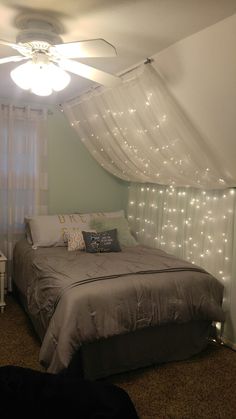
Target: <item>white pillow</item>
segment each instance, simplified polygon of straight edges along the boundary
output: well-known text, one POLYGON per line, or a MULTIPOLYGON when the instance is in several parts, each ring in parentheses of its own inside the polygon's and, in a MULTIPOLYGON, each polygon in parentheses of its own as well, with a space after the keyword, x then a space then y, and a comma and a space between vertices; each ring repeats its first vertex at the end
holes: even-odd
POLYGON ((81 230, 87 231, 91 231, 90 224, 91 220, 95 218, 102 217, 106 217, 110 218, 117 217, 124 217, 124 210, 119 210, 121 211, 79 214, 79 213, 70 214, 52 215, 44 215, 28 217, 25 217, 26 235, 28 242, 35 247, 67 246, 67 242, 65 241, 64 232, 69 228, 77 228, 81 230))

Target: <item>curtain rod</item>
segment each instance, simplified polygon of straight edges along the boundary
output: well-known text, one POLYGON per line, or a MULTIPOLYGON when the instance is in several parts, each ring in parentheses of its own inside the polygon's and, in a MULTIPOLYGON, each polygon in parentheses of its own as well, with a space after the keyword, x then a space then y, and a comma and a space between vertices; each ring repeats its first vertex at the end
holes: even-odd
MULTIPOLYGON (((45 109, 43 108, 31 108, 30 105, 26 105, 22 106, 18 105, 12 105, 14 109, 19 109, 23 110, 27 108, 27 106, 29 106, 31 111, 37 111, 39 112, 45 109)), ((12 106, 10 105, 12 104, 7 104, 1 103, 1 106, 6 107, 12 106)), ((47 110, 47 114, 49 115, 53 115, 53 112, 51 110, 47 110)))
MULTIPOLYGON (((133 71, 138 68, 142 65, 144 64, 148 64, 154 61, 154 59, 152 58, 146 58, 144 62, 141 62, 134 67, 121 73, 118 73, 118 77, 123 76, 133 71)), ((94 91, 99 88, 101 88, 100 84, 99 86, 89 88, 89 89, 81 94, 81 96, 89 93, 94 91)), ((65 102, 67 103, 72 102, 77 99, 78 99, 78 97, 74 97, 65 102)), ((62 111, 62 105, 61 103, 58 105, 60 110, 62 111)))
POLYGON ((137 69, 143 64, 148 64, 154 61, 154 59, 152 58, 145 58, 147 59, 143 62, 142 62, 134 67, 119 74, 117 75, 119 76, 123 76, 135 70, 136 69, 137 69))

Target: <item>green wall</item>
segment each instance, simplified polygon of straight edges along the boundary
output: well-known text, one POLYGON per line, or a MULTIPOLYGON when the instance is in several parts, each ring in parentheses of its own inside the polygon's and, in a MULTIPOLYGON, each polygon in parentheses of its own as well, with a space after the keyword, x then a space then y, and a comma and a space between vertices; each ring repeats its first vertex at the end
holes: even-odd
POLYGON ((48 168, 49 190, 49 213, 85 212, 100 211, 112 211, 126 208, 128 192, 128 184, 114 177, 104 170, 91 156, 80 140, 76 132, 70 125, 65 115, 56 108, 52 108, 52 113, 48 118, 48 168))

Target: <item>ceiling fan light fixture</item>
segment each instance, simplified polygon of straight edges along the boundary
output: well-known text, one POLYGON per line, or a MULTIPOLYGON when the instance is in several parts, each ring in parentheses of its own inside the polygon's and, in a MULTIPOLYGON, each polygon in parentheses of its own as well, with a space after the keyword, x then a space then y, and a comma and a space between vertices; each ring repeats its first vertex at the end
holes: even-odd
POLYGON ((12 63, 24 60, 29 60, 26 64, 20 65, 11 71, 11 79, 22 89, 31 91, 35 94, 42 96, 48 96, 54 91, 58 92, 64 89, 70 82, 70 73, 108 87, 114 87, 121 83, 121 79, 117 76, 77 61, 73 59, 88 58, 92 58, 113 57, 117 55, 115 47, 105 40, 101 38, 70 42, 63 43, 59 33, 63 33, 63 26, 54 18, 37 12, 28 13, 22 12, 16 19, 16 27, 20 29, 20 33, 17 36, 16 43, 9 42, 0 39, 0 45, 8 46, 17 51, 19 55, 11 56, 0 58, 0 64, 12 63))
POLYGON ((41 96, 49 96, 55 91, 57 92, 63 90, 69 83, 71 79, 70 75, 62 69, 57 66, 49 61, 47 62, 41 59, 35 59, 34 56, 31 61, 21 65, 17 67, 11 71, 11 77, 14 82, 21 88, 25 90, 31 90, 35 94, 41 96))

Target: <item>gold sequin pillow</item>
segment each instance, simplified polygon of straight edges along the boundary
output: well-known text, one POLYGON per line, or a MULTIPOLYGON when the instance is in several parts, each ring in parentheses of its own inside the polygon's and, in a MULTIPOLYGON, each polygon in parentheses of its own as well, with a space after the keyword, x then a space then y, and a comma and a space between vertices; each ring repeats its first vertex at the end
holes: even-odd
POLYGON ((85 249, 85 244, 82 232, 79 228, 66 228, 64 231, 64 241, 68 243, 68 251, 83 250, 85 249))

